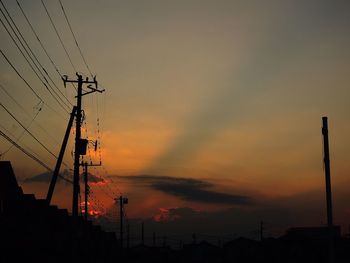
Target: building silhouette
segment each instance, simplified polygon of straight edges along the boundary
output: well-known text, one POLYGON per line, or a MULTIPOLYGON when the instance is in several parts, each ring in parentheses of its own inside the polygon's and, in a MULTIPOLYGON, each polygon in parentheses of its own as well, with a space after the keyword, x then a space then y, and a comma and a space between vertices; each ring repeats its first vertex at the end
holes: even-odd
POLYGON ((75 220, 69 215, 67 209, 60 209, 56 206, 48 204, 46 200, 38 199, 32 194, 24 194, 20 186, 19 187, 10 162, 4 161, 0 161, 0 201, 1 206, 0 223, 0 241, 1 247, 0 262, 116 262, 118 252, 116 249, 118 246, 115 234, 103 231, 100 226, 93 225, 91 221, 85 221, 81 216, 75 220))

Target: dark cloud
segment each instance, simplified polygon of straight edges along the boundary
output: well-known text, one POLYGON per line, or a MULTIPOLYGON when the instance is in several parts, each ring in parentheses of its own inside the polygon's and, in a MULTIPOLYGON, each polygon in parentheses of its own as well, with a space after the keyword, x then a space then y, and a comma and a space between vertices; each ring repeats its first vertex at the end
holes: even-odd
MULTIPOLYGON (((49 183, 51 180, 52 176, 52 172, 45 172, 40 174, 39 174, 32 177, 29 177, 24 180, 24 182, 45 182, 49 183)), ((59 174, 61 175, 61 176, 67 179, 71 179, 71 173, 68 171, 70 170, 65 170, 59 174)), ((64 180, 60 177, 58 177, 57 181, 60 182, 64 180)))
POLYGON ((106 182, 102 177, 96 176, 92 174, 88 173, 88 177, 89 183, 104 183, 106 182))
POLYGON ((214 185, 208 182, 201 180, 190 178, 172 177, 164 176, 142 175, 135 176, 118 176, 121 178, 134 181, 135 182, 143 183, 155 190, 156 190, 175 196, 177 196, 185 200, 197 202, 209 203, 226 204, 235 204, 244 205, 251 204, 252 202, 251 198, 246 196, 224 193, 208 189, 214 186, 214 185))

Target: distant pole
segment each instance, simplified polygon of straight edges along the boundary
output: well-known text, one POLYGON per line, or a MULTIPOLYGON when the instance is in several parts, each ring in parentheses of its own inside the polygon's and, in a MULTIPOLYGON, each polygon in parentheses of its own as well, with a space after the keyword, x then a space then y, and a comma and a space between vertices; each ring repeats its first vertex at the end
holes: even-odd
POLYGON ((262 243, 263 239, 263 232, 264 228, 263 221, 260 221, 260 240, 262 243))
POLYGON ((127 247, 129 250, 130 246, 130 226, 128 222, 127 227, 127 247))
POLYGON ((122 250, 123 248, 123 229, 124 211, 124 205, 128 204, 128 198, 124 197, 121 194, 120 197, 114 199, 117 204, 119 202, 120 220, 120 244, 122 250))
POLYGON ((141 231, 141 240, 143 246, 144 244, 144 222, 142 222, 141 231))
POLYGON ((328 118, 326 117, 322 117, 323 124, 322 131, 323 136, 324 156, 324 163, 325 175, 326 191, 327 213, 327 220, 329 232, 329 263, 333 263, 334 261, 334 239, 333 222, 332 201, 331 184, 330 165, 329 150, 328 127, 328 118))
POLYGON ((167 237, 165 236, 163 236, 163 247, 167 247, 166 246, 167 237))
POLYGON ((122 249, 123 247, 123 198, 121 195, 119 198, 120 214, 120 243, 122 249))
POLYGON ((153 247, 157 246, 156 245, 156 234, 157 233, 153 232, 153 247))

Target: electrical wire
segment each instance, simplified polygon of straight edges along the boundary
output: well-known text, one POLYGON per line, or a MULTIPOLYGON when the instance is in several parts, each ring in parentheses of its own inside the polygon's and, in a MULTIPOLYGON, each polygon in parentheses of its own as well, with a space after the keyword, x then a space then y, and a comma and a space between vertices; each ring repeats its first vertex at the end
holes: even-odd
POLYGON ((17 4, 21 11, 26 21, 31 29, 33 33, 36 37, 37 40, 44 51, 44 52, 48 58, 58 74, 59 74, 60 77, 64 77, 63 76, 60 72, 58 68, 49 54, 46 49, 39 37, 27 16, 22 7, 18 1, 19 0, 16 0, 17 4))
MULTIPOLYGON (((6 90, 2 84, 0 84, 0 87, 13 102, 29 117, 32 118, 32 116, 23 108, 21 104, 19 104, 17 100, 6 90)), ((57 145, 55 146, 59 146, 60 145, 56 138, 55 138, 45 129, 38 123, 37 123, 35 119, 34 122, 38 127, 39 128, 57 145)))
MULTIPOLYGON (((6 31, 20 52, 25 59, 28 64, 37 77, 44 86, 55 100, 62 108, 64 110, 68 113, 69 113, 67 110, 51 91, 48 86, 49 85, 52 89, 51 85, 50 85, 38 66, 34 61, 32 57, 29 53, 27 49, 13 27, 1 8, 0 7, 0 11, 3 15, 7 23, 11 29, 13 33, 21 45, 23 49, 26 53, 28 55, 26 57, 22 50, 19 46, 17 42, 14 38, 5 24, 1 18, 0 19, 1 22, 6 31), (42 80, 38 73, 38 72, 42 75, 46 83, 42 80), (33 64, 31 64, 27 57, 28 56, 29 58, 33 64), (34 65, 36 67, 37 71, 36 71, 33 66, 34 65), (46 85, 47 82, 48 85, 46 85)), ((65 106, 69 108, 68 104, 65 106)), ((62 100, 60 97, 59 98, 62 100)))
MULTIPOLYGON (((21 144, 23 149, 24 148, 28 150, 27 151, 32 153, 35 156, 40 159, 40 156, 37 154, 36 154, 34 150, 27 145, 26 146, 22 140, 21 144)), ((16 136, 10 131, 4 127, 4 126, 0 124, 0 126, 4 131, 7 135, 10 135, 9 137, 13 140, 15 140, 16 136), (10 136, 11 136, 13 137, 11 138, 10 136)), ((44 160, 45 162, 47 161, 45 160, 44 160)), ((0 155, 1 157, 1 153, 0 155)))
POLYGON ((49 171, 53 172, 51 171, 53 170, 46 165, 46 164, 29 152, 23 148, 14 141, 2 131, 0 129, 0 135, 17 148, 33 160, 40 164, 42 166, 49 171))
POLYGON ((61 0, 59 0, 60 5, 66 20, 73 37, 75 41, 75 43, 84 62, 84 63, 88 70, 91 76, 92 78, 93 76, 93 75, 88 65, 81 49, 79 45, 77 40, 70 23, 67 15, 64 8, 62 3, 61 0))
MULTIPOLYGON (((39 108, 37 112, 26 128, 29 129, 31 125, 34 121, 38 115, 41 111, 41 108, 39 108)), ((12 144, 8 149, 1 153, 2 157, 3 156, 7 153, 12 149, 14 145, 12 144)), ((15 142, 18 143, 25 133, 25 130, 23 130, 22 133, 18 137, 15 142)))
POLYGON ((34 94, 40 101, 44 102, 44 101, 38 94, 31 86, 22 76, 10 61, 1 49, 0 50, 0 51, 2 55, 8 63, 17 74, 25 83, 34 94))
MULTIPOLYGON (((59 93, 63 96, 70 105, 73 106, 68 99, 61 91, 53 80, 48 72, 38 59, 37 57, 29 45, 21 32, 10 14, 7 9, 2 0, 0 0, 0 2, 4 9, 8 17, 9 17, 17 32, 26 46, 29 50, 31 54, 34 58, 35 60, 40 66, 43 72, 45 72, 46 75, 59 93)), ((60 95, 55 92, 51 85, 49 85, 54 93, 61 101, 63 103, 67 106, 70 107, 66 103, 60 96, 60 95)), ((46 81, 49 84, 49 83, 38 67, 37 68, 42 76, 46 81)), ((25 48, 23 44, 22 43, 22 47, 25 48)), ((11 26, 11 28, 13 31, 14 32, 13 28, 11 26)), ((30 56, 28 52, 26 54, 30 56)), ((33 59, 32 62, 34 63, 33 59)), ((7 21, 9 24, 8 20, 7 21)))
POLYGON ((49 153, 54 157, 57 159, 59 158, 53 153, 40 141, 21 123, 5 106, 1 103, 0 102, 0 106, 15 120, 29 135, 36 141, 49 153))
POLYGON ((41 102, 42 102, 52 111, 65 120, 67 120, 67 118, 66 118, 54 109, 41 98, 38 94, 32 87, 24 78, 15 67, 13 64, 4 53, 0 48, 0 52, 5 59, 11 67, 16 73, 24 82, 26 85, 34 94, 40 101, 41 102))
MULTIPOLYGON (((29 19, 24 10, 18 1, 19 0, 16 0, 17 4, 21 11, 25 19, 32 31, 40 45, 44 51, 44 52, 48 58, 52 65, 55 69, 55 70, 62 79, 63 76, 58 68, 56 64, 53 60, 51 56, 49 54, 47 50, 39 37, 39 36, 33 26, 29 19)), ((72 82, 71 84, 76 90, 76 86, 72 82)))
POLYGON ((59 39, 60 42, 69 60, 71 65, 75 72, 77 72, 77 71, 68 52, 58 31, 56 27, 48 10, 43 0, 41 0, 41 2, 44 8, 52 26, 53 27, 56 34, 59 39))

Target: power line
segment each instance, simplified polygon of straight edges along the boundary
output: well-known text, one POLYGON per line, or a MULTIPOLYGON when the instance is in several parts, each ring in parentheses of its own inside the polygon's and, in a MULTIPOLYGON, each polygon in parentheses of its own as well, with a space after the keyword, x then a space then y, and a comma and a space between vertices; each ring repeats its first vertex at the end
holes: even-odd
POLYGON ((53 27, 56 34, 59 39, 62 46, 72 66, 75 72, 77 72, 77 71, 68 52, 58 31, 56 27, 48 10, 43 0, 41 0, 41 2, 48 16, 52 26, 53 27))
MULTIPOLYGON (((46 75, 59 93, 65 98, 68 103, 72 106, 72 105, 65 95, 63 94, 56 84, 52 79, 50 75, 43 65, 42 65, 22 34, 15 22, 8 11, 2 0, 0 0, 1 3, 7 15, 10 19, 12 23, 17 31, 19 35, 35 60, 40 66, 42 70, 46 75)), ((17 38, 21 43, 22 47, 26 50, 27 54, 31 59, 42 76, 47 83, 55 94, 60 100, 60 101, 68 107, 70 107, 56 92, 49 83, 44 75, 40 70, 31 57, 29 53, 26 49, 11 25, 7 19, 6 18, 4 14, 3 14, 6 20, 15 34, 17 38)), ((49 93, 53 96, 51 92, 49 93)))
MULTIPOLYGON (((17 4, 19 7, 28 24, 36 38, 40 45, 44 51, 44 52, 50 61, 52 65, 55 69, 59 76, 62 78, 63 76, 59 70, 57 66, 54 62, 52 58, 49 54, 38 35, 28 17, 24 11, 24 10, 18 1, 19 0, 16 0, 17 4)), ((76 88, 73 82, 72 84, 75 89, 77 89, 76 88)))
MULTIPOLYGON (((32 117, 22 106, 5 88, 1 83, 0 86, 0 87, 13 102, 29 117, 32 118, 32 117)), ((59 142, 45 129, 38 123, 34 120, 34 123, 48 136, 54 141, 56 145, 59 145, 59 142)))
MULTIPOLYGON (((26 148, 28 152, 29 151, 30 152, 38 158, 39 158, 39 155, 35 153, 35 152, 32 148, 27 145, 22 141, 23 142, 21 142, 23 146, 22 147, 22 148, 26 148)), ((12 132, 7 129, 7 128, 0 124, 0 126, 7 134, 12 136, 12 140, 14 140, 16 137, 12 132)), ((1 158, 2 157, 1 155, 3 154, 0 154, 1 158)))
MULTIPOLYGON (((32 70, 45 87, 54 98, 59 105, 67 112, 68 112, 65 108, 57 99, 52 93, 47 86, 40 77, 36 70, 34 69, 32 64, 30 63, 28 59, 23 52, 19 46, 16 41, 11 34, 1 18, 0 19, 0 20, 2 24, 6 30, 8 34, 11 38, 14 43, 32 70)), ((4 16, 12 31, 22 46, 22 47, 27 54, 27 55, 30 59, 39 72, 39 73, 43 75, 42 73, 35 62, 33 60, 33 58, 32 58, 22 42, 19 38, 17 34, 14 30, 12 26, 9 22, 8 20, 1 9, 0 10, 1 12, 4 16)), ((44 76, 44 78, 46 81, 47 82, 46 78, 44 76)))
POLYGON ((2 103, 0 103, 0 106, 15 120, 29 135, 36 141, 49 153, 54 157, 57 159, 58 157, 53 153, 41 142, 22 124, 2 103))
MULTIPOLYGON (((29 128, 36 118, 41 111, 41 108, 39 108, 37 112, 30 122, 27 127, 28 130, 29 128)), ((25 132, 25 130, 23 130, 21 134, 20 134, 16 140, 16 143, 19 142, 19 141, 23 136, 25 132)), ((6 154, 8 152, 12 149, 14 145, 12 144, 8 149, 3 152, 2 151, 2 155, 6 154)))
POLYGON ((26 110, 21 106, 23 105, 20 105, 14 97, 6 90, 2 84, 0 84, 0 87, 13 102, 14 100, 14 102, 17 106, 23 110, 23 112, 24 112, 29 115, 26 110))
POLYGON ((0 52, 5 59, 11 67, 22 80, 24 81, 26 85, 34 94, 40 101, 41 102, 42 102, 51 110, 62 118, 66 120, 66 118, 65 118, 48 104, 41 98, 38 94, 24 78, 14 66, 12 63, 0 48, 0 52))
MULTIPOLYGON (((30 63, 28 59, 23 52, 9 31, 7 27, 1 18, 0 19, 0 20, 5 29, 12 40, 32 70, 45 87, 50 93, 61 107, 68 113, 68 112, 65 108, 50 91, 47 86, 42 80, 35 69, 34 69, 32 64, 30 63)), ((31 60, 32 60, 34 65, 38 68, 31 57, 28 52, 25 48, 23 44, 14 30, 6 17, 3 12, 1 8, 0 10, 1 12, 4 16, 7 22, 10 26, 10 27, 21 44, 23 48, 26 52, 31 60)), ((42 74, 40 70, 38 69, 41 74, 42 74)))
POLYGON ((53 170, 46 165, 46 164, 29 152, 19 145, 9 137, 2 131, 0 129, 0 135, 17 148, 29 157, 38 163, 49 171, 53 172, 51 171, 53 170))
MULTIPOLYGON (((34 156, 34 153, 31 153, 27 150, 14 141, 7 135, 2 131, 0 129, 0 135, 17 148, 29 157, 35 161, 48 170, 48 171, 53 172, 53 170, 36 156, 34 156)), ((73 183, 72 181, 59 174, 58 176, 63 180, 71 184, 73 183)))
POLYGON ((18 1, 19 0, 16 0, 17 4, 19 7, 26 21, 31 29, 33 33, 36 37, 37 40, 44 51, 44 52, 48 58, 58 74, 59 74, 60 77, 64 77, 63 76, 60 72, 58 68, 51 57, 48 53, 45 47, 39 37, 31 23, 27 16, 22 7, 18 1))
POLYGON ((3 56, 8 63, 17 74, 25 83, 35 95, 41 102, 45 102, 44 101, 31 86, 22 76, 14 66, 3 52, 0 48, 0 51, 3 56))
POLYGON ((73 37, 75 41, 75 43, 77 47, 84 62, 84 63, 88 70, 91 76, 92 78, 93 76, 93 75, 88 65, 81 49, 79 45, 75 35, 73 31, 67 15, 64 8, 62 3, 61 0, 59 0, 60 5, 66 20, 73 37))

